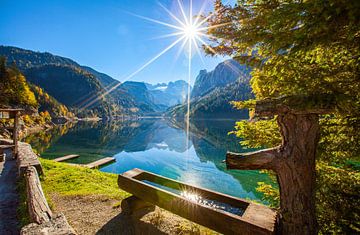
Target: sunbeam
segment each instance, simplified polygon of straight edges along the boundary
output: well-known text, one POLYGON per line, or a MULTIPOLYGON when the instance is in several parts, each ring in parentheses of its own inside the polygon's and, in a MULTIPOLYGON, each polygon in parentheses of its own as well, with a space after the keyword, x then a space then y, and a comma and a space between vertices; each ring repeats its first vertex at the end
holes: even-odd
MULTIPOLYGON (((207 26, 205 25, 207 21, 212 15, 216 14, 216 11, 200 21, 200 17, 205 8, 205 4, 203 4, 200 10, 197 14, 193 15, 193 7, 192 0, 189 0, 188 16, 186 13, 183 5, 180 0, 177 0, 177 4, 181 13, 183 19, 178 17, 168 9, 160 3, 159 4, 172 19, 178 23, 177 25, 140 15, 129 13, 130 14, 147 21, 171 28, 176 31, 168 34, 158 36, 157 38, 166 38, 178 36, 180 37, 155 56, 148 61, 135 71, 121 80, 125 81, 129 80, 147 67, 172 48, 182 41, 182 43, 177 54, 176 53, 175 60, 179 56, 180 52, 184 50, 186 44, 188 44, 187 51, 188 49, 188 81, 187 110, 186 121, 187 125, 186 129, 188 134, 189 130, 190 106, 190 92, 192 59, 193 55, 192 50, 195 49, 201 60, 204 63, 203 57, 202 57, 199 45, 203 45, 210 50, 213 50, 204 39, 210 38, 206 34, 206 30, 226 25, 226 23, 217 25, 207 26)), ((89 107, 99 100, 110 93, 122 84, 119 83, 106 90, 102 95, 95 95, 87 99, 82 109, 89 107)))
MULTIPOLYGON (((168 51, 181 41, 183 40, 185 36, 182 36, 154 57, 147 62, 134 72, 128 76, 124 79, 125 81, 128 80, 133 77, 144 69, 168 51)), ((108 90, 95 99, 91 101, 85 106, 82 108, 86 108, 90 106, 96 102, 101 99, 114 90, 122 84, 120 83, 119 83, 108 90)))

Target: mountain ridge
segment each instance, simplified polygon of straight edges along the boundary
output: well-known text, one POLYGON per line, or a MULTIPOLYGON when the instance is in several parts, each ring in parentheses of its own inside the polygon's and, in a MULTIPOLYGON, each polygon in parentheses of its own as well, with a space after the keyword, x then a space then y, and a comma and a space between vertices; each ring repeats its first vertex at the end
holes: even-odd
MULTIPOLYGON (((190 118, 204 119, 219 118, 224 119, 231 118, 235 118, 239 119, 244 118, 248 118, 248 112, 245 110, 238 110, 234 109, 230 102, 232 101, 247 100, 253 98, 253 96, 250 84, 250 74, 251 68, 240 64, 234 60, 227 60, 215 67, 215 69, 209 72, 202 69, 196 79, 194 87, 191 94, 190 111, 190 118), (231 67, 227 66, 231 63, 231 67)), ((176 119, 184 119, 187 112, 187 105, 178 105, 167 111, 166 116, 176 119)))

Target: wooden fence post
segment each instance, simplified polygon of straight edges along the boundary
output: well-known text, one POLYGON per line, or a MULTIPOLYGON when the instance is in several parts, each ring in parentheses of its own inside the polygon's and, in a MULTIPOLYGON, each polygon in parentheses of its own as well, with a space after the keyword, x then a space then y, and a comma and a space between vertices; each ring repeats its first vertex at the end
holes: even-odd
POLYGON ((18 154, 18 135, 19 119, 19 111, 14 111, 14 121, 13 136, 14 152, 13 150, 14 158, 16 158, 18 154))

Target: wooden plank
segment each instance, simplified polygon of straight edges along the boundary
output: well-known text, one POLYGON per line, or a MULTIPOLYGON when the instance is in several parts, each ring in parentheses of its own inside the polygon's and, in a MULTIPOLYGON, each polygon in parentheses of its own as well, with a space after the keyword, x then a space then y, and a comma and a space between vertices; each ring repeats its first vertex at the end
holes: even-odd
POLYGON ((31 145, 21 142, 19 142, 19 148, 18 153, 17 162, 19 173, 21 176, 24 172, 25 174, 26 168, 29 166, 35 166, 39 174, 41 174, 43 173, 41 164, 37 156, 33 151, 31 147, 31 145))
POLYGON ((151 203, 180 216, 221 233, 226 234, 274 234, 275 230, 276 212, 266 206, 254 204, 245 200, 204 189, 186 184, 154 174, 144 171, 139 174, 140 169, 135 169, 118 176, 118 184, 120 188, 149 203, 151 203), (186 191, 191 193, 195 193, 205 199, 214 200, 221 203, 225 203, 236 208, 241 208, 245 210, 243 215, 234 214, 220 209, 209 206, 164 189, 142 182, 146 180, 172 189, 186 191), (251 211, 247 212, 248 208, 251 211))
POLYGON ((2 108, 4 109, 0 109, 0 112, 11 112, 24 111, 24 109, 16 109, 6 108, 2 108))
POLYGON ((0 149, 4 149, 3 150, 7 149, 12 148, 15 146, 11 144, 6 144, 8 145, 0 145, 0 149))
POLYGON ((15 145, 13 151, 13 156, 17 157, 18 155, 18 134, 19 122, 19 118, 20 114, 19 111, 15 111, 14 116, 15 114, 14 118, 13 135, 13 144, 15 145))
POLYGON ((116 159, 112 157, 106 157, 104 158, 90 163, 83 166, 90 168, 91 169, 107 164, 111 162, 117 161, 116 160, 116 159))
POLYGON ((68 155, 61 157, 60 157, 53 159, 54 161, 58 162, 62 162, 67 160, 74 159, 79 157, 79 155, 73 154, 69 155, 68 155))
POLYGON ((43 192, 36 168, 32 166, 27 167, 25 176, 26 184, 27 202, 29 214, 31 221, 39 224, 50 221, 52 216, 52 213, 49 207, 46 199, 43 192))

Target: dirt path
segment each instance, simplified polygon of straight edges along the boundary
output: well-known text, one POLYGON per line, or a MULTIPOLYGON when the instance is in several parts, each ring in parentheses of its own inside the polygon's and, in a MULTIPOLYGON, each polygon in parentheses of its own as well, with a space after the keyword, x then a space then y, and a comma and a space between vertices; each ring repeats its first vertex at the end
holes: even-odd
POLYGON ((215 234, 214 232, 158 208, 154 212, 144 211, 140 211, 136 214, 130 217, 123 214, 120 207, 113 205, 119 205, 119 202, 115 200, 91 196, 60 196, 52 194, 51 197, 56 212, 63 212, 69 222, 79 235, 84 234, 95 234, 99 235, 106 234, 106 235, 119 234, 129 235, 136 234, 150 234, 154 235, 161 234, 215 234))
POLYGON ((15 234, 19 234, 19 222, 17 218, 17 209, 19 202, 19 196, 17 192, 17 175, 16 160, 11 159, 11 155, 9 151, 7 153, 5 162, 0 162, 0 234, 5 234, 10 235, 15 234))

